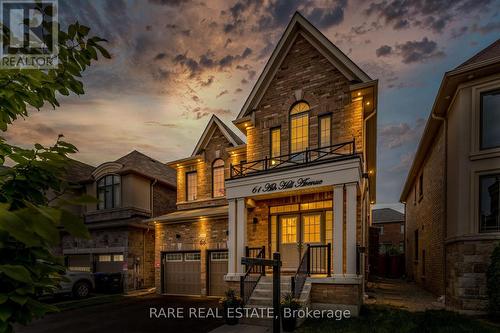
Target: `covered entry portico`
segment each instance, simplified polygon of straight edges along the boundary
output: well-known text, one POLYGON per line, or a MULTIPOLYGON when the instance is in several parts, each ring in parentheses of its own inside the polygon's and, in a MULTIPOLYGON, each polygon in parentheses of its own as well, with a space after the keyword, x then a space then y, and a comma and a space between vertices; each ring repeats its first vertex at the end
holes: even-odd
POLYGON ((332 262, 329 267, 324 256, 319 265, 332 268, 328 273, 325 269, 322 277, 331 276, 331 281, 339 281, 343 279, 357 277, 357 245, 361 245, 364 233, 361 212, 361 193, 366 184, 362 175, 361 157, 353 156, 352 158, 296 168, 277 170, 273 172, 260 172, 226 180, 226 193, 229 204, 228 215, 228 247, 229 253, 227 281, 237 281, 244 272, 245 267, 239 263, 245 255, 245 246, 267 246, 266 257, 270 257, 273 252, 280 252, 282 260, 282 272, 289 273, 296 271, 307 245, 324 245, 331 244, 332 262), (253 234, 249 228, 254 228, 254 224, 267 224, 267 234, 259 237, 253 234))

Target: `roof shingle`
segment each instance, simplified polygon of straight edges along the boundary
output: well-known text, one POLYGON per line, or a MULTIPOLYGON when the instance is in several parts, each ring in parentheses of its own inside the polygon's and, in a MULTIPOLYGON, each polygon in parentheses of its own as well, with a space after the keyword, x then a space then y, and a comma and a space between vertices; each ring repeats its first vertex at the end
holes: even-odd
POLYGON ((373 222, 374 224, 378 223, 397 222, 403 222, 405 219, 405 215, 402 213, 390 208, 383 208, 379 209, 374 209, 372 212, 373 222))

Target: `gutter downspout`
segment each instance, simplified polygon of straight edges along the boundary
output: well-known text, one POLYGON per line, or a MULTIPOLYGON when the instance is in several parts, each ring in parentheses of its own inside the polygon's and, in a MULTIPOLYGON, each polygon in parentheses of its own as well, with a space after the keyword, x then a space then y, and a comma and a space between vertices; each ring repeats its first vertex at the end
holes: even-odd
POLYGON ((444 130, 444 155, 445 153, 443 169, 444 173, 444 211, 443 240, 442 238, 443 246, 443 273, 444 301, 446 305, 446 278, 447 274, 446 255, 446 246, 445 242, 447 233, 447 187, 447 174, 448 158, 447 154, 448 150, 448 129, 447 131, 448 123, 446 117, 442 117, 438 116, 431 112, 431 118, 443 122, 444 130))

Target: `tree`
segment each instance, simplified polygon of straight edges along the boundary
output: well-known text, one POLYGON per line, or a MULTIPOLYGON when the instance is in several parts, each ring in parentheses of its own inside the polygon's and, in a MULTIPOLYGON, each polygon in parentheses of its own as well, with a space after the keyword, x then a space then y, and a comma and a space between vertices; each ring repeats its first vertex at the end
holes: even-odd
MULTIPOLYGON (((61 134, 52 147, 45 147, 36 143, 30 150, 8 144, 4 139, 0 138, 0 332, 12 332, 14 323, 28 324, 33 318, 41 317, 48 312, 58 310, 54 307, 37 301, 36 296, 42 293, 55 290, 61 278, 60 272, 64 269, 61 258, 54 256, 50 251, 60 243, 60 232, 65 231, 77 237, 90 237, 80 217, 70 213, 69 206, 88 202, 89 198, 61 199, 54 203, 49 203, 48 192, 58 196, 73 189, 72 184, 63 176, 70 160, 68 156, 76 152, 76 147, 64 141, 61 134), (4 167, 5 160, 11 160, 16 164, 12 167, 4 167)), ((5 131, 17 117, 28 117, 30 110, 38 110, 47 105, 59 107, 58 96, 73 93, 79 95, 84 94, 83 84, 80 80, 82 72, 94 61, 98 60, 98 53, 107 59, 111 57, 102 44, 107 41, 101 38, 89 36, 90 28, 76 22, 68 26, 66 31, 59 29, 58 43, 59 51, 57 68, 45 70, 35 69, 26 70, 22 69, 0 70, 0 130, 5 131)), ((8 42, 9 29, 2 24, 4 42, 8 42)))

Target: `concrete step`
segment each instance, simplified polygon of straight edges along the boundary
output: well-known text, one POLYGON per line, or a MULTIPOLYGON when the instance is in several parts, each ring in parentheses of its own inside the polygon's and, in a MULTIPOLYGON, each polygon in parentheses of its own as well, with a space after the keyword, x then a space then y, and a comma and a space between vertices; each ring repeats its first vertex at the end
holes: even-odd
MULTIPOLYGON (((273 293, 272 290, 263 289, 255 288, 251 296, 252 297, 256 296, 259 297, 272 297, 273 293)), ((283 290, 282 288, 281 292, 281 296, 285 296, 286 294, 290 293, 290 290, 283 290)))
POLYGON ((272 306, 273 301, 272 297, 263 297, 255 296, 251 295, 253 296, 248 300, 247 305, 264 306, 272 306))

